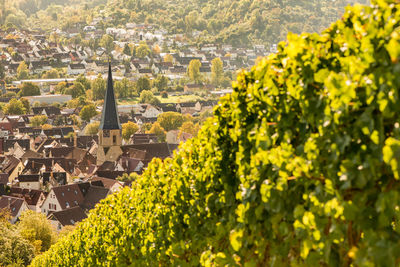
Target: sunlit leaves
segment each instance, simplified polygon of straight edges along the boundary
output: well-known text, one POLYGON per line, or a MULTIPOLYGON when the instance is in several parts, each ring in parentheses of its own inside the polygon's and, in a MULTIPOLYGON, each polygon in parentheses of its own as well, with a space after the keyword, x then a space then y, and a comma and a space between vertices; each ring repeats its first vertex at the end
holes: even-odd
POLYGON ((289 45, 280 44, 277 53, 261 61, 250 71, 241 72, 231 94, 222 98, 214 111, 214 117, 207 122, 197 137, 183 144, 173 158, 165 161, 154 160, 144 174, 134 181, 132 187, 108 198, 98 206, 73 234, 52 248, 43 256, 35 260, 34 266, 67 265, 203 266, 394 266, 399 263, 400 203, 399 185, 400 169, 400 108, 399 104, 400 66, 397 60, 400 41, 396 34, 400 18, 400 6, 394 1, 374 1, 373 6, 358 6, 348 9, 343 18, 320 35, 314 34, 290 35, 289 45))

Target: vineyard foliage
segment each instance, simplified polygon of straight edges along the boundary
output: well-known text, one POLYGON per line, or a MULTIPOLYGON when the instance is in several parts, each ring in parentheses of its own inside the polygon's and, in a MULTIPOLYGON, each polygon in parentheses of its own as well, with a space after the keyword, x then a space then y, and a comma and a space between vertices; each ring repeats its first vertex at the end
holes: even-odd
POLYGON ((214 117, 207 122, 197 137, 183 144, 172 159, 153 161, 143 175, 132 184, 132 189, 127 188, 103 201, 75 231, 32 262, 34 266, 93 266, 97 265, 118 266, 195 266, 200 264, 206 266, 346 266, 353 264, 360 266, 396 266, 400 259, 400 110, 399 99, 400 77, 400 5, 395 1, 376 0, 369 6, 358 5, 347 9, 342 19, 332 25, 320 35, 316 34, 288 35, 288 42, 279 44, 279 52, 263 60, 250 71, 244 71, 239 75, 232 94, 223 97, 214 112, 214 117))

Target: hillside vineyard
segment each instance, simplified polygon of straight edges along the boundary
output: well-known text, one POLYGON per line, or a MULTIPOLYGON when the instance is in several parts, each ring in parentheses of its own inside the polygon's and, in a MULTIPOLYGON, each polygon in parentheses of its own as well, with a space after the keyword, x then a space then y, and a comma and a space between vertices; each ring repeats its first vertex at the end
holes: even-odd
POLYGON ((399 192, 400 118, 399 94, 400 82, 400 5, 395 1, 376 0, 369 6, 357 5, 347 9, 342 19, 320 34, 288 35, 288 42, 278 45, 278 52, 263 60, 249 71, 242 72, 235 83, 233 93, 222 98, 214 111, 214 116, 203 127, 199 135, 181 146, 172 159, 154 160, 142 176, 134 182, 131 189, 126 189, 103 200, 78 227, 73 233, 61 240, 48 251, 34 260, 32 266, 225 266, 397 266, 400 258, 399 223, 400 196, 399 192))

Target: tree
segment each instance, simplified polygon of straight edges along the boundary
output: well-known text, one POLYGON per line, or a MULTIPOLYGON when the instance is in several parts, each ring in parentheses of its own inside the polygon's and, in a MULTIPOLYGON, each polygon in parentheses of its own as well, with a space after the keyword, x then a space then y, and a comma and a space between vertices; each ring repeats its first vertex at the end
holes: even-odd
POLYGON ((108 55, 114 50, 114 41, 113 37, 107 34, 103 35, 100 41, 100 45, 105 49, 108 55))
POLYGON ((161 142, 165 142, 166 134, 166 133, 165 129, 161 126, 159 122, 154 122, 150 130, 146 133, 154 134, 158 137, 158 141, 161 142))
POLYGON ((137 84, 136 86, 139 93, 140 93, 145 90, 150 90, 151 88, 151 83, 150 79, 146 76, 143 76, 138 79, 137 84))
POLYGON ((200 60, 196 59, 195 60, 191 60, 187 69, 187 74, 191 81, 195 82, 196 83, 200 83, 202 79, 200 72, 201 63, 200 60))
POLYGON ((168 92, 166 91, 162 91, 161 93, 161 97, 164 98, 168 98, 168 92))
POLYGON ((182 124, 182 125, 179 129, 179 137, 181 137, 183 133, 188 133, 192 135, 194 137, 196 136, 200 128, 200 126, 199 124, 195 124, 191 121, 187 121, 182 124))
POLYGON ((130 121, 129 121, 126 123, 122 124, 122 135, 123 139, 128 140, 129 140, 130 137, 139 130, 139 126, 136 124, 130 121))
POLYGON ((21 103, 23 104, 25 109, 25 113, 29 113, 31 111, 30 104, 29 100, 25 98, 21 97, 23 98, 20 98, 21 103))
POLYGON ((55 92, 60 94, 64 93, 64 91, 67 87, 67 83, 65 82, 59 82, 54 88, 54 90, 55 92))
POLYGON ((211 62, 211 80, 213 85, 218 86, 221 84, 223 77, 224 73, 223 72, 223 63, 221 59, 219 58, 214 58, 211 62))
POLYGON ((77 78, 75 82, 78 82, 82 84, 84 88, 85 91, 89 90, 91 87, 90 79, 89 81, 87 78, 83 75, 85 74, 80 74, 77 78))
POLYGON ((157 121, 166 131, 175 130, 180 129, 178 128, 182 126, 184 120, 182 114, 175 112, 166 112, 162 113, 158 116, 157 121))
POLYGON ((73 114, 68 117, 68 118, 71 122, 72 120, 73 125, 75 125, 79 127, 81 127, 81 123, 82 125, 81 121, 77 115, 73 114))
POLYGON ((145 42, 141 42, 139 46, 136 49, 136 56, 140 58, 143 58, 147 56, 151 53, 151 51, 148 46, 145 42))
POLYGON ((46 71, 42 76, 43 79, 47 79, 60 78, 59 73, 57 69, 53 68, 53 69, 46 71))
POLYGON ((35 254, 35 250, 33 245, 29 241, 23 237, 15 227, 11 225, 7 222, 0 222, 0 266, 25 266, 29 265, 35 254))
POLYGON ((98 133, 99 129, 100 122, 95 122, 88 124, 85 128, 85 134, 90 135, 96 135, 98 133))
POLYGON ((105 94, 106 90, 106 83, 101 74, 98 74, 97 78, 94 80, 93 80, 91 88, 92 88, 93 92, 93 99, 96 100, 104 99, 105 94))
POLYGON ((33 127, 37 127, 41 126, 47 122, 48 117, 45 115, 39 115, 32 117, 30 120, 30 122, 33 127))
POLYGON ((133 94, 135 90, 134 84, 126 78, 125 78, 120 81, 116 81, 114 86, 115 90, 115 95, 116 93, 117 98, 126 98, 129 96, 133 95, 133 94))
POLYGON ((159 90, 157 91, 162 91, 166 89, 168 85, 168 80, 169 82, 168 78, 163 75, 158 75, 156 79, 154 81, 154 86, 159 90))
POLYGON ((137 180, 140 175, 134 172, 133 172, 128 175, 129 174, 125 173, 121 176, 117 177, 117 180, 121 182, 132 182, 136 180, 137 180))
POLYGON ((89 105, 84 106, 80 112, 80 118, 85 121, 89 122, 91 118, 97 115, 99 113, 97 113, 95 105, 91 104, 87 104, 89 105))
POLYGON ((77 97, 85 95, 85 89, 83 85, 79 82, 75 82, 74 85, 70 86, 70 87, 65 89, 64 92, 64 94, 73 96, 71 97, 73 98, 77 98, 77 97))
POLYGON ((126 55, 130 56, 132 55, 132 51, 131 48, 127 42, 124 46, 123 53, 126 55))
POLYGON ((53 125, 49 124, 43 124, 42 127, 43 130, 48 130, 53 128, 53 125))
POLYGON ((5 105, 4 109, 4 113, 8 115, 21 115, 26 113, 26 110, 23 103, 21 101, 14 98, 12 99, 11 99, 9 103, 5 105))
POLYGON ((172 63, 173 61, 173 56, 170 54, 166 54, 164 57, 164 62, 168 62, 172 63))
POLYGON ((160 100, 154 96, 152 92, 148 90, 145 90, 141 92, 139 100, 139 103, 144 103, 149 104, 156 105, 160 103, 160 100))
POLYGON ((35 96, 40 95, 40 90, 39 86, 36 85, 30 82, 24 82, 22 85, 21 91, 20 92, 20 96, 35 96))
POLYGON ((3 64, 0 60, 0 80, 3 80, 5 77, 5 69, 3 64))
POLYGON ((27 79, 29 76, 29 72, 27 64, 23 61, 19 64, 19 65, 17 69, 17 79, 23 80, 21 79, 27 79))
POLYGON ((161 49, 156 43, 153 47, 153 53, 156 54, 160 54, 161 50, 161 49))
POLYGON ((18 230, 25 239, 26 239, 34 246, 36 254, 43 252, 48 250, 53 243, 55 243, 55 234, 53 231, 53 227, 47 219, 44 214, 35 212, 35 211, 28 210, 23 212, 19 218, 19 221, 17 225, 18 230))

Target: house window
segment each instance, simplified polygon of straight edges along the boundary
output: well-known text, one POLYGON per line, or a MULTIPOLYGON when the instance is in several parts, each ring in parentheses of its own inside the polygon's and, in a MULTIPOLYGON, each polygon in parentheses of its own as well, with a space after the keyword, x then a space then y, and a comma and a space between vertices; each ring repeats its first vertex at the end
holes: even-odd
POLYGON ((116 136, 114 134, 113 139, 113 143, 115 146, 116 142, 116 136))
POLYGON ((66 208, 69 208, 70 206, 68 202, 66 202, 66 208))

